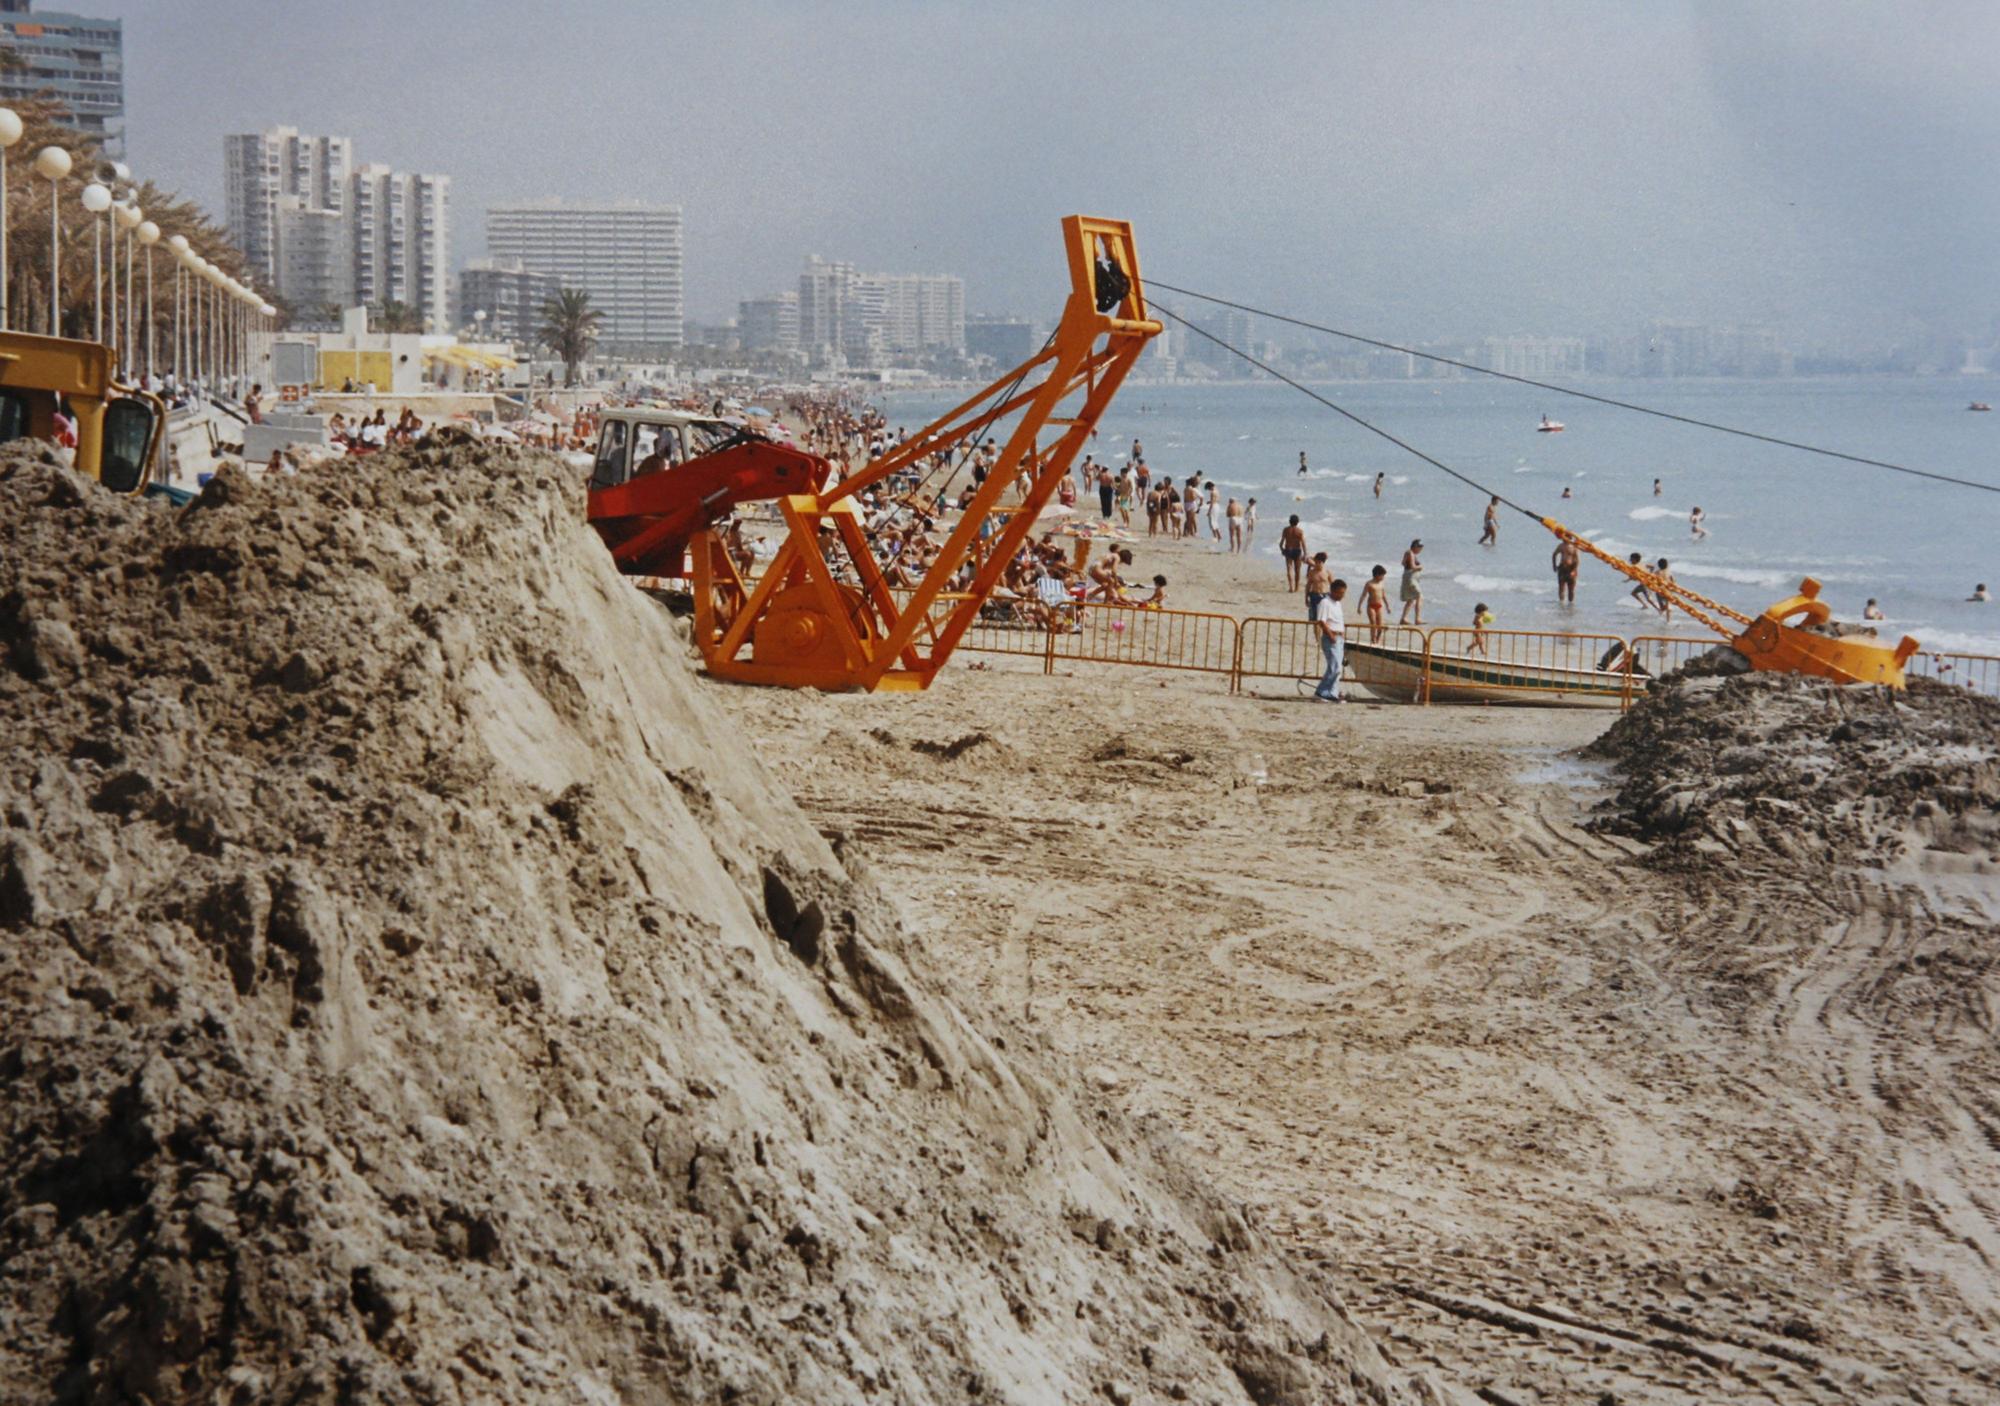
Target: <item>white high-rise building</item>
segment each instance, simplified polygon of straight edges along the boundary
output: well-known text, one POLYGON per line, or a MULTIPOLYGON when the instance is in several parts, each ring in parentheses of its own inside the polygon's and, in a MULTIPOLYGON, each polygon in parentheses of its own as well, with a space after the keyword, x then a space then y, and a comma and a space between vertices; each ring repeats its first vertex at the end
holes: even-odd
POLYGON ((451 287, 448 269, 450 242, 449 178, 433 174, 398 172, 382 164, 369 164, 354 173, 349 200, 355 299, 371 307, 394 301, 416 310, 428 332, 444 333, 453 327, 451 287))
POLYGON ((740 302, 738 323, 742 346, 747 351, 797 352, 800 344, 800 323, 799 300, 796 292, 784 292, 740 302))
POLYGON ((354 303, 353 265, 349 255, 347 218, 338 211, 309 206, 299 195, 279 197, 273 243, 277 273, 273 284, 303 321, 337 322, 342 312, 354 303))
POLYGON ((348 138, 307 136, 288 126, 225 138, 225 182, 229 231, 258 279, 305 317, 316 318, 323 303, 377 305, 394 300, 416 309, 427 331, 444 332, 451 328, 449 177, 398 172, 378 163, 355 167, 353 144, 348 138))
POLYGON ((681 347, 684 339, 683 225, 681 207, 630 204, 585 206, 554 202, 488 208, 487 245, 493 258, 516 260, 537 271, 557 277, 562 287, 589 293, 593 307, 605 315, 599 337, 606 347, 651 352, 681 347))
POLYGON ((851 263, 827 261, 815 255, 807 258, 798 286, 800 345, 817 362, 840 360, 851 366, 876 366, 889 357, 915 358, 934 351, 963 351, 965 344, 964 280, 954 275, 858 274, 851 263))
POLYGON ((343 212, 353 159, 352 142, 347 138, 303 135, 294 127, 279 126, 260 133, 225 136, 225 221, 232 241, 244 254, 252 272, 289 299, 279 282, 279 263, 276 245, 279 201, 291 197, 304 209, 343 212))

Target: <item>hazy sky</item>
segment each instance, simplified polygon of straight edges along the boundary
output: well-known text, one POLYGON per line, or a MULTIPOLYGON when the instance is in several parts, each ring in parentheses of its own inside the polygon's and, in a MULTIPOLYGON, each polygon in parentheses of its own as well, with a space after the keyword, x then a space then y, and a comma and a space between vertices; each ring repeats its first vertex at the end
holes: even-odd
POLYGON ((221 211, 221 136, 281 123, 354 137, 360 158, 453 176, 455 263, 482 252, 486 204, 547 196, 674 201, 686 209, 689 314, 715 319, 746 295, 791 286, 809 250, 878 270, 961 272, 971 310, 1052 317, 1063 294, 1056 221, 1073 210, 1134 219, 1146 270, 1162 278, 1401 337, 1493 332, 1620 332, 1654 316, 1776 325, 1812 334, 1879 336, 1988 327, 2000 310, 2000 3, 1731 2, 1196 4, 639 3, 635 0, 68 0, 83 11, 124 15, 132 164, 221 211))

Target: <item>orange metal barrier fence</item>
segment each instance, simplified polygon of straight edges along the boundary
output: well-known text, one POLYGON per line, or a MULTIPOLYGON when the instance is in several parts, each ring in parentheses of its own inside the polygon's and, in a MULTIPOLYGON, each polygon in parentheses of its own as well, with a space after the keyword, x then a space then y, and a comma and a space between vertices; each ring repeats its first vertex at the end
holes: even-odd
POLYGON ((1909 674, 1963 687, 1990 697, 2000 697, 2000 656, 1957 653, 1918 653, 1907 662, 1906 670, 1909 674))
MULTIPOLYGON (((1414 701, 1479 701, 1539 695, 1569 705, 1627 706, 1643 693, 1648 681, 1675 671, 1723 643, 1709 637, 1600 635, 1446 627, 1370 626, 1349 616, 1345 639, 1343 680, 1386 698, 1414 701)), ((1038 601, 991 597, 958 645, 966 651, 1037 659, 1048 674, 1059 662, 1121 664, 1227 676, 1231 693, 1257 678, 1318 680, 1324 667, 1316 629, 1304 616, 1243 618, 1200 612, 1149 609, 1098 602, 1044 605, 1038 601)), ((1926 651, 1910 658, 1908 673, 2000 698, 2000 655, 1926 651)), ((946 592, 933 602, 930 615, 938 621, 965 598, 946 592)), ((682 587, 684 582, 638 578, 641 587, 682 587)), ((898 590, 905 603, 915 593, 898 590)))
MULTIPOLYGON (((1403 626, 1384 626, 1378 629, 1350 620, 1345 635, 1342 681, 1360 684, 1385 696, 1420 700, 1427 644, 1425 630, 1403 626)), ((1246 678, 1318 679, 1325 669, 1317 627, 1303 618, 1253 617, 1241 621, 1235 688, 1246 678)))
POLYGON ((1226 675, 1234 679, 1239 625, 1232 616, 1090 602, 1075 608, 1077 629, 1052 633, 1051 668, 1055 662, 1089 662, 1123 664, 1226 675))

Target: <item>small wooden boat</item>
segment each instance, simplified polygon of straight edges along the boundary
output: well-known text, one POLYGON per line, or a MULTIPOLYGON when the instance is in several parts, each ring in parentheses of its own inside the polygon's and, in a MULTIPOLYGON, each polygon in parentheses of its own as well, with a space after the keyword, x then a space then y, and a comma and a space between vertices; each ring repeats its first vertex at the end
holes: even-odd
POLYGON ((1566 427, 1563 422, 1550 420, 1545 414, 1536 430, 1541 433, 1554 433, 1563 432, 1566 427))
MULTIPOLYGON (((1631 677, 1621 668, 1601 669, 1584 662, 1574 666, 1515 663, 1478 655, 1432 653, 1429 658, 1429 699, 1436 703, 1518 704, 1540 706, 1620 708, 1629 688, 1643 692, 1646 673, 1631 677)), ((1420 697, 1426 668, 1423 649, 1394 648, 1350 638, 1345 651, 1346 667, 1353 680, 1373 693, 1400 701, 1415 701, 1420 697)))

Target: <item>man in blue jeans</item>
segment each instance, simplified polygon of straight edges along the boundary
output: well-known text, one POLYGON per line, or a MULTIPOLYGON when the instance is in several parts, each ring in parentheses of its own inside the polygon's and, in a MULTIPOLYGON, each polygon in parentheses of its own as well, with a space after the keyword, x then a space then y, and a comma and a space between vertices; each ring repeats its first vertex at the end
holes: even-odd
POLYGON ((1348 586, 1344 579, 1335 579, 1315 609, 1314 622, 1325 664, 1325 672, 1314 694, 1316 700, 1335 703, 1344 702, 1339 689, 1343 663, 1344 631, 1344 611, 1342 603, 1348 586))

